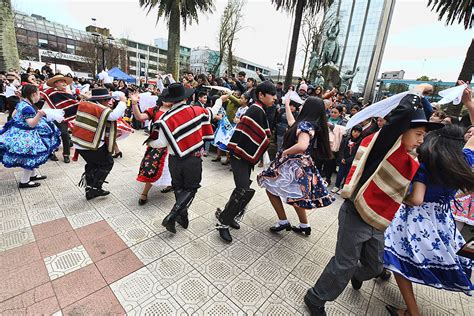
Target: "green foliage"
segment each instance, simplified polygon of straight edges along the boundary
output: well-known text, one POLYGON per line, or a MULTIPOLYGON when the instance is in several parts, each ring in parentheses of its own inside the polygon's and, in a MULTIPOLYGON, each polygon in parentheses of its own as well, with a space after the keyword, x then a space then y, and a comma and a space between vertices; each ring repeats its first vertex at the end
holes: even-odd
POLYGON ((471 0, 429 0, 427 7, 431 6, 431 10, 439 14, 439 20, 441 20, 446 16, 446 24, 448 25, 453 24, 457 19, 457 23, 463 24, 465 29, 472 28, 473 12, 474 2, 471 0))
POLYGON ((156 8, 158 10, 157 17, 157 23, 160 18, 165 19, 169 24, 169 19, 171 14, 175 7, 175 2, 179 2, 178 3, 180 14, 184 27, 188 24, 192 24, 193 21, 198 22, 198 12, 207 12, 212 13, 214 9, 214 0, 139 0, 140 6, 148 10, 147 15, 151 10, 156 8))

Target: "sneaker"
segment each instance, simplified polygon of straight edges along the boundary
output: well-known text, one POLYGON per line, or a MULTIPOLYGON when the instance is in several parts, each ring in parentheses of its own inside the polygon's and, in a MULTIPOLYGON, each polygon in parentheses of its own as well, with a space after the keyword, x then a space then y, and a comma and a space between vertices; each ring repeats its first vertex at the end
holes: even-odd
POLYGON ((63 156, 64 162, 65 163, 70 163, 70 159, 69 156, 63 156))
POLYGON ((340 190, 338 187, 334 187, 331 189, 331 193, 336 194, 338 194, 340 190))
MULTIPOLYGON (((304 302, 308 309, 309 309, 310 313, 311 316, 326 316, 325 308, 323 304, 323 306, 317 306, 311 303, 307 293, 304 297, 304 302)), ((311 291, 311 290, 312 289, 308 290, 311 291)))

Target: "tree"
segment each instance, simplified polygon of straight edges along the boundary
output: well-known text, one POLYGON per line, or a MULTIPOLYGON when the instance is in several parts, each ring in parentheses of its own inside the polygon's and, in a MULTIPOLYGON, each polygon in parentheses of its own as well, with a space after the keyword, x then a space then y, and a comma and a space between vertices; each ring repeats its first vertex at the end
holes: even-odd
POLYGON ((271 0, 275 5, 277 10, 281 9, 290 12, 294 12, 294 23, 292 33, 292 37, 289 55, 288 59, 287 72, 285 78, 285 86, 287 87, 291 84, 293 73, 296 55, 298 44, 298 40, 304 12, 306 11, 313 15, 319 12, 321 9, 326 10, 333 2, 333 0, 271 0))
MULTIPOLYGON (((446 20, 446 25, 452 25, 457 20, 458 23, 463 23, 465 29, 471 29, 472 27, 474 2, 471 0, 459 0, 455 1, 451 0, 428 0, 428 7, 432 5, 431 10, 439 14, 439 20, 441 21, 447 13, 446 20)), ((471 81, 474 73, 474 39, 473 39, 468 49, 458 80, 471 81)), ((460 106, 449 105, 447 110, 448 114, 458 116, 461 110, 460 106)))
POLYGON ((0 66, 0 70, 8 70, 12 68, 19 70, 19 58, 18 54, 14 22, 14 18, 11 2, 11 0, 0 0, 0 66))
POLYGON ((213 9, 214 9, 213 0, 139 0, 140 6, 148 10, 147 13, 148 15, 152 9, 157 8, 157 24, 160 19, 166 19, 168 26, 168 38, 167 61, 167 72, 172 73, 174 78, 179 78, 180 44, 180 18, 185 29, 188 24, 192 24, 193 21, 198 22, 198 12, 207 12, 212 13, 213 9))
POLYGON ((302 46, 301 51, 304 54, 303 65, 301 72, 301 76, 308 78, 309 76, 307 66, 307 62, 309 63, 308 57, 310 57, 314 47, 314 40, 318 31, 319 22, 317 18, 314 18, 312 14, 306 11, 303 18, 302 27, 301 25, 302 30, 301 34, 303 38, 302 46))
POLYGON ((428 76, 424 75, 422 75, 422 76, 416 79, 416 81, 439 81, 435 78, 429 78, 428 76))
MULTIPOLYGON (((119 67, 126 64, 127 56, 127 52, 125 44, 121 42, 117 41, 113 44, 105 43, 106 39, 101 36, 98 40, 94 37, 89 38, 89 40, 81 42, 81 46, 80 55, 87 58, 87 71, 93 74, 98 74, 98 68, 102 66, 102 46, 104 49, 105 65, 108 70, 114 67, 119 67)), ((126 67, 123 69, 127 70, 126 67)))

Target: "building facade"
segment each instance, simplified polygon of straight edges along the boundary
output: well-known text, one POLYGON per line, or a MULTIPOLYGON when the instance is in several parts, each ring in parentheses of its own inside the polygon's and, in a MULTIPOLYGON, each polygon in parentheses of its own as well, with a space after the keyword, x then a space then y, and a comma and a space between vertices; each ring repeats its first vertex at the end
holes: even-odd
MULTIPOLYGON (((202 48, 197 48, 192 50, 190 56, 190 69, 194 74, 198 74, 202 73, 207 74, 213 71, 218 62, 219 56, 219 52, 206 47, 202 48)), ((266 77, 272 77, 273 80, 278 74, 278 70, 272 69, 268 67, 260 65, 236 56, 235 55, 236 65, 234 72, 245 71, 248 77, 258 78, 256 71, 258 70, 266 77)), ((227 70, 227 65, 224 59, 216 72, 219 75, 223 75, 227 70)))
POLYGON ((340 47, 339 57, 336 66, 341 74, 350 71, 357 72, 350 87, 351 90, 364 96, 364 98, 369 99, 373 92, 379 71, 388 34, 391 19, 395 4, 395 0, 369 0, 365 1, 345 0, 336 0, 326 13, 326 20, 324 25, 330 27, 338 18, 340 31, 337 37, 337 41, 340 47))
MULTIPOLYGON (((149 45, 127 39, 114 39, 107 28, 101 28, 91 25, 87 26, 85 31, 72 28, 58 23, 52 22, 41 16, 33 14, 29 15, 16 11, 14 15, 15 22, 16 40, 21 61, 28 61, 33 65, 47 62, 51 63, 53 71, 64 69, 64 67, 55 69, 55 65, 64 65, 79 76, 90 77, 103 67, 104 62, 106 68, 119 67, 129 74, 138 78, 155 78, 158 73, 166 71, 167 57, 167 42, 162 39, 155 40, 162 46, 149 45)), ((180 52, 180 59, 181 70, 188 70, 191 52, 191 48, 182 46, 180 52)))

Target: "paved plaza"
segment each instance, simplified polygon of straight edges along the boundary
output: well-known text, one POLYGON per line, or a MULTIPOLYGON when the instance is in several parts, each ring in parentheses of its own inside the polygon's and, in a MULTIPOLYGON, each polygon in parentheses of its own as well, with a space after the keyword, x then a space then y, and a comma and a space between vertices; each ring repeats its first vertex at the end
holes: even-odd
MULTIPOLYGON (((303 303, 304 293, 317 279, 335 251, 338 210, 342 202, 341 197, 330 207, 309 212, 310 223, 313 229, 311 236, 306 237, 290 232, 272 234, 267 230, 275 221, 275 214, 263 190, 258 189, 239 230, 232 230, 235 241, 227 245, 220 240, 214 228, 215 223, 214 214, 216 207, 223 207, 233 188, 232 174, 227 166, 211 162, 211 157, 204 158, 204 168, 202 185, 190 209, 190 225, 186 231, 177 225, 177 234, 173 235, 161 227, 161 222, 174 203, 173 193, 162 194, 155 188, 150 192, 148 205, 139 206, 137 202, 143 185, 135 180, 139 165, 145 149, 142 145, 144 138, 143 130, 118 143, 125 157, 116 160, 106 186, 112 193, 108 197, 86 201, 83 190, 77 186, 84 167, 84 160, 68 163, 50 161, 41 167, 41 173, 48 176, 39 188, 18 190, 19 169, 0 169, 0 315, 18 314, 91 315, 95 314, 200 315, 294 315, 309 314, 303 303)), ((403 301, 393 278, 388 282, 366 281, 360 291, 353 290, 350 285, 336 301, 327 304, 328 315, 387 315, 384 306, 388 303, 403 307, 403 301)), ((414 287, 422 315, 474 315, 474 300, 468 296, 421 286, 414 287)), ((287 206, 290 222, 297 224, 295 212, 287 206)))

